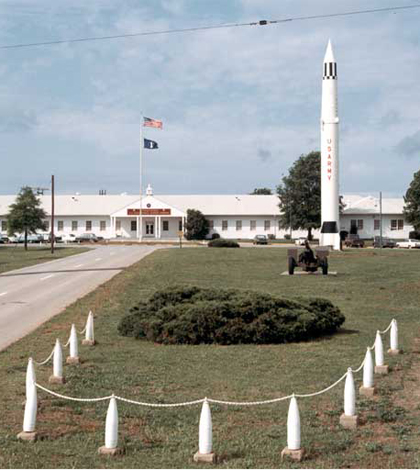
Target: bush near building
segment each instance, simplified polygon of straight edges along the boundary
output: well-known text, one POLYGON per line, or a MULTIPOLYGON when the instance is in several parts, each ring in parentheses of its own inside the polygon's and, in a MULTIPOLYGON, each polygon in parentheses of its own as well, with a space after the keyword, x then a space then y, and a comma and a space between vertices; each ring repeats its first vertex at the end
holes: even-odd
POLYGON ((208 247, 223 248, 238 248, 241 246, 234 240, 229 240, 221 238, 215 238, 217 239, 213 239, 208 243, 208 247))
POLYGON ((150 341, 166 344, 189 344, 193 345, 214 343, 223 345, 240 344, 273 344, 302 341, 335 332, 345 321, 344 315, 329 300, 316 298, 293 300, 252 291, 213 289, 192 287, 172 287, 157 292, 146 301, 142 301, 130 309, 127 315, 120 322, 118 329, 121 335, 134 337, 138 339, 144 338, 150 341))

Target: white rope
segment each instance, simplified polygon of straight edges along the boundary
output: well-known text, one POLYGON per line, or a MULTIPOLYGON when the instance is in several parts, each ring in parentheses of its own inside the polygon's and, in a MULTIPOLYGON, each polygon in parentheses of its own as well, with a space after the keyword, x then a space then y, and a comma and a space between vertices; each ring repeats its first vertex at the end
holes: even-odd
MULTIPOLYGON (((152 407, 165 407, 163 408, 177 407, 188 406, 202 403, 206 400, 205 399, 201 399, 187 402, 176 403, 166 404, 157 404, 145 402, 141 402, 117 396, 115 396, 116 399, 125 402, 141 406, 152 407)), ((210 400, 208 399, 208 401, 212 401, 210 400)))
POLYGON ((83 335, 84 334, 86 330, 86 325, 82 331, 78 331, 77 329, 77 332, 78 334, 83 335))
POLYGON ((363 361, 358 369, 354 370, 352 368, 352 371, 353 373, 357 373, 361 370, 363 369, 366 359, 366 356, 365 356, 363 361))
POLYGON ((59 398, 67 399, 67 400, 79 402, 96 402, 108 400, 113 397, 112 396, 112 395, 104 397, 98 398, 77 398, 71 397, 54 392, 46 388, 35 382, 35 386, 46 392, 59 398))
POLYGON ((37 366, 41 366, 46 364, 52 357, 54 353, 54 349, 55 349, 54 347, 51 353, 46 360, 42 362, 38 362, 33 359, 33 361, 37 366))
POLYGON ((309 394, 295 394, 294 396, 298 398, 306 398, 316 396, 324 393, 330 390, 340 383, 347 375, 347 371, 343 376, 334 383, 328 387, 318 392, 316 392, 309 394))
POLYGON ((70 336, 66 344, 63 345, 64 348, 68 347, 70 342, 70 336))
POLYGON ((386 334, 390 329, 392 325, 393 321, 394 320, 392 320, 388 327, 383 331, 379 331, 380 334, 386 334))

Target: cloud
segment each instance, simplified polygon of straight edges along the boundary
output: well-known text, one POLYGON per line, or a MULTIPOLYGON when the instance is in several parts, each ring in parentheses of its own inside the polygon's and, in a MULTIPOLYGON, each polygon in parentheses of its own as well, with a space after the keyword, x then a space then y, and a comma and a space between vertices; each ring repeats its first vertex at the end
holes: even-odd
POLYGON ((420 130, 412 135, 406 137, 399 142, 396 147, 396 151, 400 154, 405 156, 409 158, 416 157, 420 157, 420 130))
POLYGON ((37 116, 32 112, 28 110, 10 109, 5 109, 0 110, 0 133, 26 133, 36 128, 38 124, 37 116))

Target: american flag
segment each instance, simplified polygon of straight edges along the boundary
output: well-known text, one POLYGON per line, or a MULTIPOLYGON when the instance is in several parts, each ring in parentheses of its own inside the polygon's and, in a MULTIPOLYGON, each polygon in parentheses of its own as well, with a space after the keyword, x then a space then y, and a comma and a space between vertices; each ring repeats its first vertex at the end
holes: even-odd
POLYGON ((152 118, 144 117, 144 122, 143 126, 145 127, 149 127, 161 129, 163 128, 163 124, 162 121, 153 119, 152 118))

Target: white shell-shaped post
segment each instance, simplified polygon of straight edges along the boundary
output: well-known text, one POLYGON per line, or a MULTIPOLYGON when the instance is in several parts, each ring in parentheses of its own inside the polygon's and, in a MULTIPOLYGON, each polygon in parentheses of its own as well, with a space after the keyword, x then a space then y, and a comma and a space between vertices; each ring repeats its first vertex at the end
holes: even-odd
POLYGON ((36 423, 37 407, 37 393, 35 384, 32 380, 32 382, 27 388, 27 399, 25 405, 24 417, 23 426, 23 433, 31 433, 35 432, 36 423))
POLYGON ((373 361, 371 351, 369 347, 368 346, 366 354, 363 369, 363 387, 368 388, 372 388, 374 385, 374 374, 373 361))
POLYGON ((87 318, 85 334, 85 340, 91 342, 95 341, 94 340, 94 321, 92 311, 90 311, 87 318))
POLYGON ((381 335, 379 331, 378 330, 376 334, 375 345, 375 365, 378 366, 383 366, 384 364, 384 360, 383 345, 381 335))
POLYGON ((117 405, 115 397, 111 397, 109 405, 107 412, 105 431, 105 448, 109 449, 113 449, 117 448, 118 442, 118 414, 117 405))
POLYGON ((58 378, 62 378, 63 376, 63 361, 62 350, 61 345, 59 339, 56 339, 56 343, 54 348, 53 363, 53 376, 58 378))
POLYGON ((394 318, 391 323, 390 336, 390 347, 391 351, 398 351, 398 327, 397 322, 394 318))
POLYGON ((356 407, 355 388, 353 375, 351 367, 347 370, 347 375, 345 383, 344 392, 344 414, 347 416, 356 416, 356 407))
POLYGON ((78 356, 78 342, 76 328, 74 324, 72 324, 70 336, 69 347, 70 345, 70 354, 69 354, 71 358, 77 358, 78 356))
POLYGON ((288 412, 287 429, 287 448, 290 450, 299 450, 301 446, 300 418, 298 406, 296 398, 293 396, 291 399, 288 412))
POLYGON ((199 454, 212 454, 212 421, 210 407, 207 399, 205 399, 202 408, 200 417, 199 428, 199 454))
POLYGON ((33 360, 32 358, 29 358, 27 367, 26 376, 26 400, 28 400, 29 392, 30 392, 30 388, 36 380, 36 376, 35 371, 33 360))

